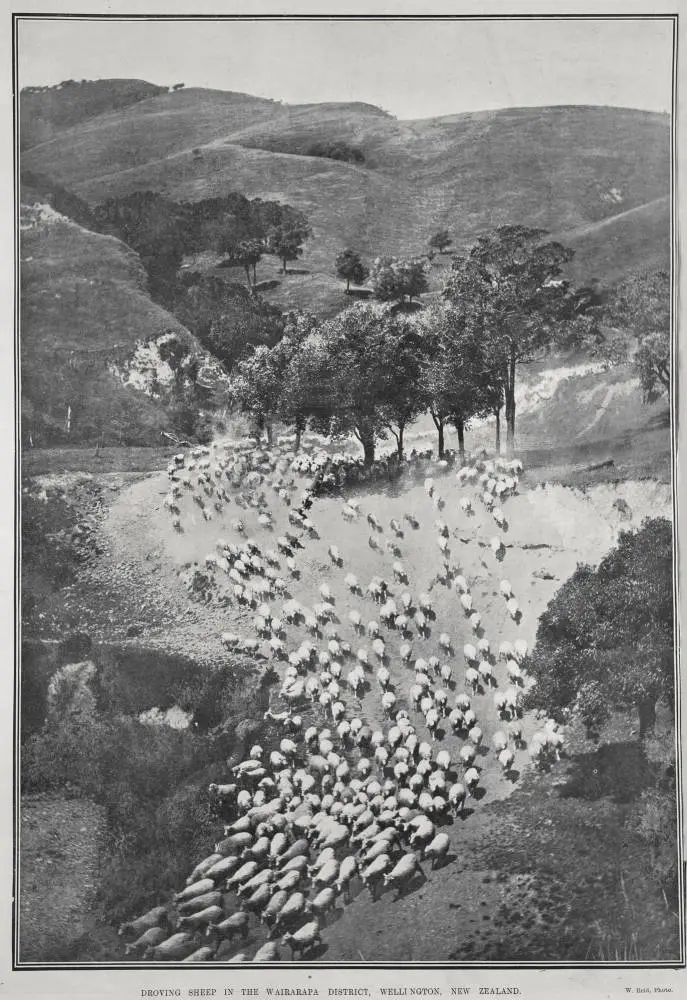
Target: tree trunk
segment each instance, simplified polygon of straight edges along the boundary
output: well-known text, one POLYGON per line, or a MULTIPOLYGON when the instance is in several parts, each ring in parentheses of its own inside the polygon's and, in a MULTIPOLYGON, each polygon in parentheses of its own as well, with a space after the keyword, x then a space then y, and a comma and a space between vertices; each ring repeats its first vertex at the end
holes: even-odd
POLYGON ((638 706, 639 714, 639 724, 640 722, 639 735, 640 739, 644 738, 654 730, 656 719, 656 704, 655 700, 649 699, 644 701, 639 702, 638 706))
POLYGON ((283 273, 286 274, 287 270, 287 261, 285 257, 283 260, 283 273))
POLYGON ((253 282, 254 286, 257 282, 256 275, 256 263, 253 263, 253 282))
POLYGON ((370 466, 374 463, 375 457, 375 450, 374 435, 358 434, 359 438, 363 446, 364 452, 364 462, 365 466, 370 466))
POLYGON ((495 420, 495 450, 497 455, 499 455, 501 450, 501 439, 500 416, 500 406, 494 410, 495 420))
POLYGON ((403 441, 404 429, 404 425, 399 425, 399 432, 397 436, 397 452, 399 461, 403 462, 404 456, 404 445, 403 441))
POLYGON ((443 416, 438 416, 434 411, 430 409, 430 414, 437 430, 438 434, 438 455, 439 459, 443 458, 445 448, 444 437, 444 420, 443 416))
POLYGON ((515 450, 515 417, 516 413, 515 392, 515 371, 516 363, 514 350, 511 354, 508 365, 508 375, 506 385, 506 414, 507 430, 506 449, 508 457, 513 457, 515 450))
POLYGON ((297 420, 296 425, 296 434, 294 448, 294 452, 298 453, 300 449, 301 443, 302 428, 301 424, 297 420))
POLYGON ((251 267, 247 264, 243 266, 246 274, 247 280, 247 281, 249 289, 251 289, 250 268, 251 267))
POLYGON ((463 417, 456 417, 455 424, 458 436, 459 454, 460 461, 464 466, 465 460, 465 446, 464 433, 465 427, 463 417))
POLYGON ((267 443, 270 448, 273 444, 273 423, 269 420, 265 420, 265 428, 267 439, 267 443))
POLYGON ((347 278, 347 282, 346 291, 348 295, 350 292, 350 278, 347 278))

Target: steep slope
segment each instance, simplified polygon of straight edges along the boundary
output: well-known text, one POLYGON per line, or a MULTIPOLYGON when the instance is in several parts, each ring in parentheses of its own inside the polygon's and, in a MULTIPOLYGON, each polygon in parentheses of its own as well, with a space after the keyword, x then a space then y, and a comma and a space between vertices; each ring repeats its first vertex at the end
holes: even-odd
POLYGON ((65 440, 84 441, 103 435, 104 439, 122 443, 159 443, 160 430, 169 426, 164 408, 147 395, 124 385, 118 373, 136 355, 137 347, 171 332, 191 350, 200 352, 194 338, 168 312, 153 303, 147 292, 145 272, 137 256, 117 239, 89 232, 45 205, 35 204, 22 207, 21 256, 21 360, 23 432, 35 444, 65 440))
POLYGON ((665 265, 668 251, 666 216, 669 185, 669 124, 667 116, 610 107, 518 108, 401 122, 371 106, 333 104, 290 106, 245 95, 191 89, 162 95, 79 125, 24 155, 23 166, 48 175, 94 204, 107 197, 147 188, 177 199, 193 200, 237 190, 251 197, 279 198, 308 213, 314 233, 302 262, 308 278, 284 281, 273 296, 289 305, 316 305, 331 309, 344 304, 341 287, 333 277, 333 256, 344 246, 353 245, 369 258, 381 253, 423 253, 431 233, 447 226, 460 249, 487 228, 511 222, 539 226, 564 238, 569 232, 579 248, 574 270, 577 278, 615 282, 645 258, 665 265), (356 164, 306 155, 314 143, 342 142, 358 150, 365 160, 356 164), (624 215, 618 231, 587 228, 624 215))

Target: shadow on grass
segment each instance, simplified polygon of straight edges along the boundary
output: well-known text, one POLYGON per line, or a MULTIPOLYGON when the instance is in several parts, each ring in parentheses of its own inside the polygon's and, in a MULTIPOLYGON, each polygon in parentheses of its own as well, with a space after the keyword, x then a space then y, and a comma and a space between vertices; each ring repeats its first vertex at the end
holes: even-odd
POLYGON ((644 789, 654 782, 653 768, 647 759, 639 742, 606 744, 593 752, 572 757, 567 782, 559 788, 559 795, 563 798, 573 798, 595 801, 607 796, 617 803, 627 803, 636 799, 644 789))

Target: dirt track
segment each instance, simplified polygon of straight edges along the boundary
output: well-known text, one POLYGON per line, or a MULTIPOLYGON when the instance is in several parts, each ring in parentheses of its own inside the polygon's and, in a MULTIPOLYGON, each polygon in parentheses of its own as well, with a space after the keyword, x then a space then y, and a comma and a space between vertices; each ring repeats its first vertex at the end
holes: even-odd
MULTIPOLYGON (((463 643, 475 641, 454 590, 434 581, 441 562, 434 522, 440 517, 449 527, 452 567, 466 577, 493 651, 503 639, 525 638, 533 646, 538 618, 555 591, 580 562, 596 563, 615 541, 619 527, 637 526, 645 515, 669 514, 670 489, 662 484, 628 482, 597 487, 585 493, 559 486, 525 487, 503 504, 509 522, 504 560, 498 563, 487 545, 497 526, 478 502, 470 518, 461 512, 457 500, 466 493, 453 476, 428 469, 447 505, 437 512, 419 480, 358 494, 363 512, 357 523, 349 524, 341 518, 341 498, 319 499, 310 514, 320 536, 296 554, 300 577, 289 581, 289 594, 310 607, 319 600, 319 586, 326 581, 334 594, 342 635, 355 648, 366 646, 374 663, 369 638, 355 634, 346 617, 350 608, 360 609, 364 621, 376 617, 378 609, 369 599, 351 596, 344 583, 345 573, 354 572, 364 588, 373 575, 382 575, 391 582, 394 557, 401 560, 408 574, 408 584, 391 585, 393 593, 431 591, 436 615, 428 639, 413 637, 413 657, 439 655, 438 634, 447 631, 453 643, 451 696, 464 688, 463 643), (400 519, 410 512, 420 521, 418 530, 404 522, 399 557, 385 550, 391 516, 400 519), (518 626, 509 618, 498 584, 505 576, 511 583, 524 614, 518 626), (333 542, 343 555, 343 567, 335 568, 326 551, 333 542), (375 513, 384 531, 372 532, 364 516, 375 513), (379 550, 368 546, 371 533, 379 540, 379 550)), ((515 871, 507 877, 489 862, 484 845, 498 843, 510 804, 502 801, 514 794, 525 817, 532 804, 545 802, 564 778, 564 764, 557 778, 532 776, 526 750, 518 751, 510 781, 503 776, 491 750, 491 735, 500 727, 490 691, 473 696, 473 704, 484 735, 484 753, 478 760, 484 797, 471 803, 466 818, 447 826, 452 842, 447 866, 433 874, 425 864, 427 879, 399 900, 388 891, 375 903, 366 891, 338 913, 324 936, 323 959, 347 961, 398 960, 441 960, 499 954, 509 933, 494 917, 515 898, 541 922, 540 900, 530 874, 515 871)), ((262 548, 275 548, 276 536, 289 529, 286 507, 270 492, 268 501, 276 521, 272 532, 258 526, 256 511, 229 505, 208 524, 186 493, 182 502, 182 534, 176 533, 162 501, 170 486, 165 474, 154 474, 119 489, 99 530, 105 555, 89 569, 82 585, 91 595, 100 582, 109 592, 115 618, 103 630, 122 639, 129 619, 144 626, 136 642, 215 660, 226 657, 218 637, 229 629, 253 637, 252 612, 192 602, 178 573, 184 565, 215 551, 216 539, 239 540, 230 523, 238 515, 262 548)), ((408 707, 421 739, 428 738, 423 719, 406 702, 414 671, 400 663, 398 634, 382 628, 398 707, 408 707)), ((375 728, 387 726, 373 667, 369 687, 359 703, 345 690, 349 715, 359 714, 375 728)), ((461 742, 442 724, 437 745, 456 758, 461 742)), ((302 628, 287 627, 287 649, 295 648, 306 635, 302 628)), ((264 939, 256 930, 236 950, 254 950, 264 939)), ((494 671, 500 688, 506 685, 504 664, 499 662, 494 671)), ((528 739, 536 725, 532 718, 524 719, 524 736, 528 739)), ((547 920, 553 921, 560 908, 552 907, 547 920)))

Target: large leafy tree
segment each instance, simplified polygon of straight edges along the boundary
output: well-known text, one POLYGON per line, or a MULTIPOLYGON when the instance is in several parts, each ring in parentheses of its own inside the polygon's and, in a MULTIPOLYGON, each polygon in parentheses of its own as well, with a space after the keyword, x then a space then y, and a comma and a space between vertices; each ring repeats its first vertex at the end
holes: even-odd
POLYGON ((638 710, 641 738, 654 727, 657 701, 664 695, 671 702, 674 691, 672 528, 667 519, 646 520, 639 531, 621 533, 618 545, 604 558, 597 569, 582 565, 560 589, 541 616, 530 669, 537 682, 531 697, 555 716, 564 719, 566 712, 578 713, 590 729, 595 729, 608 717, 612 708, 622 705, 638 710))
POLYGON ((417 325, 423 330, 425 348, 422 363, 422 383, 429 410, 438 433, 438 451, 440 456, 444 454, 446 424, 453 424, 457 430, 461 462, 465 455, 465 430, 471 418, 490 414, 500 407, 502 392, 499 369, 490 354, 479 323, 471 311, 438 302, 422 312, 417 325))
POLYGON ((427 408, 429 401, 423 378, 426 349, 426 342, 409 314, 389 311, 384 318, 384 326, 381 332, 384 355, 384 375, 380 387, 380 401, 387 427, 396 441, 398 458, 404 460, 404 432, 408 425, 427 408))
POLYGON ((402 259, 389 256, 383 256, 375 259, 370 270, 370 281, 375 297, 382 302, 396 301, 403 306, 407 295, 410 304, 415 297, 427 291, 428 285, 425 260, 417 258, 402 259))
POLYGON ((570 293, 568 282, 561 277, 563 266, 572 259, 573 251, 556 242, 545 242, 546 231, 520 226, 504 226, 479 239, 465 257, 454 257, 451 272, 444 288, 444 296, 471 316, 471 322, 482 327, 482 334, 501 376, 507 427, 507 448, 510 455, 514 451, 516 407, 515 396, 516 373, 519 366, 543 357, 551 348, 564 325, 570 293))
POLYGON ((389 428, 393 427, 399 450, 403 447, 403 428, 422 405, 418 396, 420 389, 416 351, 420 343, 413 328, 389 307, 373 303, 356 303, 324 324, 318 337, 319 363, 318 382, 331 407, 330 426, 334 433, 353 433, 362 444, 366 465, 374 462, 376 441, 385 439, 389 428))
POLYGON ((260 344, 252 353, 237 364, 231 378, 229 394, 234 404, 253 416, 260 428, 267 427, 269 439, 273 420, 276 418, 282 388, 283 372, 280 364, 281 358, 277 356, 276 351, 260 344))
POLYGON ((264 248, 262 242, 257 239, 253 238, 239 241, 230 254, 230 260, 243 267, 245 271, 249 288, 251 287, 251 268, 253 276, 253 284, 256 284, 256 267, 262 256, 264 248))
POLYGON ((313 233, 304 218, 300 220, 296 219, 281 223, 270 230, 267 237, 267 250, 279 258, 283 265, 283 273, 286 273, 287 263, 298 259, 303 253, 303 244, 313 233))
MULTIPOLYGON (((631 276, 619 286, 606 307, 604 320, 613 327, 631 333, 636 339, 636 349, 626 345, 625 358, 631 356, 643 390, 645 401, 651 402, 670 391, 670 313, 671 299, 669 274, 664 271, 653 271, 631 276)), ((617 338, 610 341, 617 346, 617 338)))
POLYGON ((348 248, 339 253, 336 258, 335 263, 337 276, 346 282, 346 293, 350 292, 350 285, 352 281, 359 286, 368 278, 369 270, 362 261, 359 254, 354 250, 348 248))

